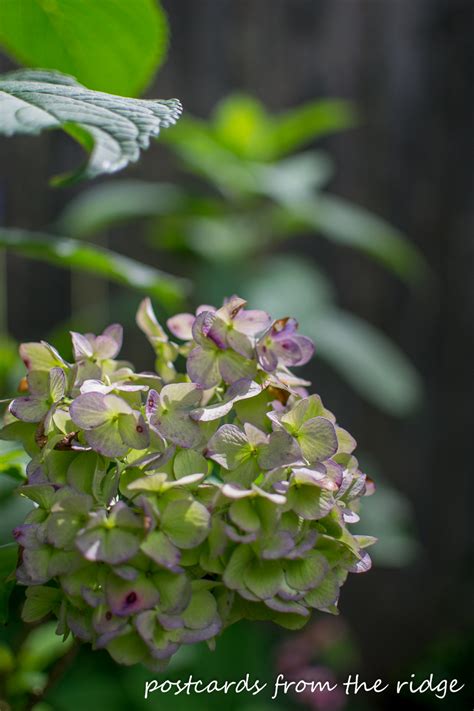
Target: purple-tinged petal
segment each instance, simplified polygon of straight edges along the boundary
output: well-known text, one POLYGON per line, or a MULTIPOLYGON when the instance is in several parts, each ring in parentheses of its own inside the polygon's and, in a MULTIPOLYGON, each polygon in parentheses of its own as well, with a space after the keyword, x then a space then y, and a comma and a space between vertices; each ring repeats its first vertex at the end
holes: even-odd
POLYGON ((371 569, 372 565, 372 561, 369 554, 365 551, 361 551, 361 555, 360 559, 355 562, 348 568, 349 572, 356 573, 362 573, 367 572, 371 569))
POLYGON ((294 364, 300 366, 305 364, 310 361, 314 354, 315 349, 314 344, 311 339, 304 336, 297 335, 293 337, 293 341, 298 345, 301 355, 300 360, 294 364))
POLYGON ((240 332, 253 337, 267 330, 271 322, 271 317, 265 311, 259 310, 242 310, 233 318, 234 328, 240 332))
POLYGON ((273 351, 280 362, 288 366, 295 366, 299 364, 302 358, 302 353, 299 346, 294 337, 290 337, 286 338, 281 338, 274 342, 273 351))
POLYGON ((220 372, 217 351, 205 349, 199 346, 190 351, 187 361, 187 372, 191 380, 207 390, 220 384, 222 379, 220 372))
POLYGON ((268 339, 264 338, 257 343, 256 349, 258 357, 259 362, 261 366, 265 371, 269 372, 273 372, 277 368, 278 362, 278 358, 273 349, 273 343, 268 341, 268 339))
POLYGON ((119 324, 112 324, 105 329, 102 335, 98 336, 95 342, 95 356, 101 360, 104 359, 112 359, 116 357, 122 348, 123 338, 123 327, 119 324))
POLYGON ((105 396, 101 393, 97 392, 89 392, 79 396, 71 403, 70 410, 70 415, 73 422, 78 426, 84 429, 88 429, 100 426, 108 422, 110 418, 110 413, 105 400, 105 396))
POLYGON ((208 333, 212 326, 215 319, 215 313, 203 311, 196 318, 193 324, 192 329, 193 340, 199 345, 205 348, 208 348, 212 346, 208 339, 208 333))
POLYGON ((119 617, 129 616, 140 611, 151 608, 159 602, 159 594, 153 582, 144 575, 139 576, 135 581, 125 581, 112 574, 107 578, 106 589, 106 594, 108 603, 112 612, 119 617))
POLYGON ((167 320, 167 327, 173 335, 181 340, 187 341, 192 340, 193 336, 192 327, 196 318, 193 314, 187 313, 181 313, 167 320))
POLYGON ((47 399, 30 396, 26 397, 18 398, 11 402, 9 410, 16 418, 24 422, 35 423, 40 422, 48 412, 50 405, 47 399))
POLYGON ((113 458, 120 457, 126 454, 131 447, 123 441, 118 428, 115 423, 106 423, 97 427, 85 431, 85 437, 87 442, 93 450, 106 457, 113 458))
POLYGON ((72 341, 73 351, 75 362, 90 358, 91 358, 93 354, 93 349, 92 345, 90 341, 85 335, 72 331, 70 333, 72 341))

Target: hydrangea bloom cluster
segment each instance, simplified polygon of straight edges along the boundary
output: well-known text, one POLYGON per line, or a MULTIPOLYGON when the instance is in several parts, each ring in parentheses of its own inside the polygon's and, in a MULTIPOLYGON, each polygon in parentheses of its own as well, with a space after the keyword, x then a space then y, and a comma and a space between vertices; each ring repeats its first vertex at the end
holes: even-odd
POLYGON ((47 342, 22 344, 20 352, 28 371, 21 396, 11 402, 1 437, 21 441, 31 459, 21 493, 35 504, 24 523, 13 532, 22 552, 16 579, 27 588, 23 618, 31 622, 51 613, 58 617, 58 632, 105 649, 122 664, 144 663, 151 669, 162 669, 181 645, 206 640, 210 645, 225 627, 240 619, 270 619, 293 630, 304 625, 313 609, 336 613, 339 591, 349 572, 365 572, 371 565, 366 549, 375 539, 352 534, 346 526, 357 521, 359 497, 372 493, 373 485, 360 470, 353 454, 356 444, 317 395, 306 392, 307 384, 288 369, 305 363, 313 356, 313 342, 298 333, 296 320, 288 318, 273 321, 266 312, 246 309, 246 302, 234 295, 219 309, 204 305, 194 314, 180 314, 168 320, 168 329, 180 343, 170 340, 156 319, 149 300, 142 302, 136 318, 156 353, 156 372, 136 373, 128 362, 116 360, 122 344, 122 327, 113 324, 100 335, 72 333, 74 363, 69 363, 47 342), (176 369, 179 362, 185 363, 185 373, 176 369))

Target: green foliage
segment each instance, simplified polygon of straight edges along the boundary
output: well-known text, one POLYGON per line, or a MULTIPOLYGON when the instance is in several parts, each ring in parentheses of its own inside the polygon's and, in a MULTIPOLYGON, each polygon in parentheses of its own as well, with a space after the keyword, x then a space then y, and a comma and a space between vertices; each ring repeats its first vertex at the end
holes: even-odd
POLYGON ((257 100, 243 95, 233 95, 220 103, 208 123, 187 116, 165 138, 165 142, 172 146, 190 170, 204 177, 230 198, 239 203, 256 195, 270 198, 273 205, 268 208, 273 218, 272 228, 286 236, 302 232, 315 231, 330 240, 366 252, 400 277, 410 282, 426 274, 426 265, 415 247, 397 230, 379 218, 338 198, 320 192, 332 176, 331 162, 324 153, 306 152, 281 161, 292 150, 300 148, 309 142, 352 125, 354 116, 349 103, 325 100, 312 102, 275 116, 269 114, 257 100))
POLYGON ((63 184, 79 178, 92 178, 104 173, 112 173, 122 169, 129 163, 137 160, 142 150, 147 148, 151 137, 157 136, 161 128, 175 123, 182 111, 179 101, 172 99, 167 101, 131 99, 93 91, 83 86, 71 77, 54 72, 21 70, 0 76, 0 109, 2 117, 0 132, 5 135, 22 134, 37 134, 46 129, 61 128, 75 138, 91 154, 85 167, 74 173, 55 179, 56 184, 63 184))
POLYGON ((187 281, 103 248, 70 238, 64 238, 19 230, 0 229, 0 246, 27 257, 41 260, 65 268, 69 268, 96 275, 152 295, 160 302, 170 306, 180 302, 188 290, 187 281))
MULTIPOLYGON (((155 351, 158 373, 138 373, 118 358, 124 335, 120 325, 112 324, 100 335, 71 333, 75 363, 68 363, 47 342, 22 344, 19 350, 27 368, 26 394, 11 400, 8 415, 9 422, 0 435, 10 440, 12 426, 34 434, 36 447, 27 466, 28 480, 19 492, 36 505, 13 534, 22 551, 15 579, 27 587, 22 619, 34 622, 51 613, 58 618, 57 633, 106 649, 115 661, 126 666, 141 662, 154 671, 162 669, 182 645, 215 640, 222 630, 241 619, 272 620, 288 629, 300 629, 309 619, 312 608, 336 615, 340 589, 349 574, 369 571, 372 562, 365 549, 377 540, 367 536, 353 536, 348 526, 358 520, 359 498, 373 494, 374 485, 361 470, 353 453, 356 443, 316 395, 307 396, 305 382, 289 369, 309 362, 314 350, 311 340, 300 334, 294 318, 273 319, 266 311, 245 309, 246 302, 234 295, 218 309, 204 305, 196 316, 184 312, 167 320, 168 329, 182 344, 171 341, 156 319, 148 298, 140 306, 136 319, 155 351)), ((23 670, 36 672, 35 654, 20 654, 23 670)))
POLYGON ((401 351, 385 335, 366 322, 338 308, 336 294, 327 276, 303 259, 270 256, 268 252, 293 237, 320 235, 335 243, 361 251, 400 278, 413 285, 429 272, 421 254, 400 232, 380 218, 324 190, 334 171, 330 157, 323 151, 307 150, 294 156, 286 154, 311 140, 351 125, 355 117, 346 103, 331 101, 316 102, 273 116, 254 98, 239 94, 221 101, 208 122, 187 116, 165 136, 165 141, 179 156, 188 170, 206 180, 213 189, 211 196, 139 181, 110 183, 91 188, 72 201, 60 217, 59 224, 64 232, 85 237, 96 235, 114 223, 142 217, 155 219, 148 235, 155 246, 179 253, 193 272, 201 300, 218 300, 230 289, 244 294, 252 303, 263 303, 267 308, 294 312, 316 343, 319 352, 356 390, 380 408, 395 415, 402 415, 418 405, 422 393, 418 374, 401 351))
POLYGON ((117 0, 102 0, 98 2, 85 2, 81 0, 48 0, 3 0, 0 4, 0 43, 11 56, 23 65, 60 71, 75 76, 79 81, 92 89, 128 96, 138 95, 146 86, 165 57, 168 31, 166 17, 158 0, 135 0, 128 2, 117 0))

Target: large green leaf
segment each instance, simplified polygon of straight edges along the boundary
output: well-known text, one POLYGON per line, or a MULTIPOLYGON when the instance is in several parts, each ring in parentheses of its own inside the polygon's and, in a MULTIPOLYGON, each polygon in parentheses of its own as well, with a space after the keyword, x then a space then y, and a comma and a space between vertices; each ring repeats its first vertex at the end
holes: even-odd
POLYGON ((21 70, 0 76, 0 133, 7 135, 20 134, 39 134, 43 129, 61 128, 81 143, 90 153, 87 164, 74 174, 57 179, 56 183, 64 183, 80 177, 92 178, 104 173, 112 173, 122 169, 129 163, 138 160, 141 151, 149 146, 150 138, 158 135, 160 129, 176 122, 181 112, 181 104, 175 99, 167 100, 143 100, 126 98, 87 89, 71 77, 55 72, 21 70))
POLYGON ((339 131, 352 127, 356 122, 356 113, 350 102, 337 99, 319 99, 289 110, 274 117, 270 127, 270 132, 272 147, 272 157, 276 158, 287 154, 301 147, 307 143, 339 131))
POLYGON ((219 143, 243 158, 256 161, 272 161, 286 155, 310 142, 327 135, 348 128, 355 123, 355 113, 350 103, 342 100, 328 99, 316 100, 277 114, 269 114, 263 104, 253 97, 245 94, 231 94, 218 104, 211 119, 213 134, 219 143))
POLYGON ((167 46, 167 24, 165 15, 157 0, 134 0, 128 3, 121 0, 102 0, 95 2, 80 0, 3 0, 0 4, 0 42, 11 56, 24 65, 57 70, 74 75, 81 82, 93 89, 129 96, 137 95, 145 87, 164 58, 167 46))
POLYGON ((75 237, 82 237, 89 236, 109 227, 114 224, 125 221, 177 212, 182 209, 184 200, 181 190, 177 187, 170 184, 149 182, 138 180, 121 180, 112 182, 97 184, 82 192, 67 205, 60 217, 57 224, 59 231, 75 237))
POLYGON ((302 326, 303 332, 315 340, 319 354, 341 373, 354 388, 381 409, 393 415, 402 416, 416 408, 421 401, 422 387, 418 373, 402 351, 380 331, 367 322, 347 312, 335 308, 326 310, 309 320, 305 318, 302 326))
POLYGON ((138 290, 156 299, 167 306, 175 306, 184 296, 189 289, 189 284, 186 280, 176 277, 134 260, 101 247, 77 240, 14 229, 0 229, 0 246, 18 254, 50 263, 58 266, 96 275, 138 290))
POLYGON ((280 192, 279 200, 285 207, 289 220, 288 229, 315 230, 332 241, 363 251, 405 280, 414 282, 427 276, 429 270, 427 264, 418 249, 398 230, 381 218, 339 197, 323 193, 316 194, 311 200, 293 200, 290 192, 283 197, 280 192))

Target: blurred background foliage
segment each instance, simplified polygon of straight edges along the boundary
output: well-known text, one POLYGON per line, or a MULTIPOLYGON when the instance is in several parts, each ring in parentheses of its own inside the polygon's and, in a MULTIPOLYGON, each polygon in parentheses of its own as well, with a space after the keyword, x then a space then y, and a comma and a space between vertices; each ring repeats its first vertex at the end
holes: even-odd
MULTIPOLYGON (((50 164, 63 171, 76 150, 63 138, 13 139, 1 156, 39 156, 41 167, 31 173, 45 182, 31 194, 3 188, 4 180, 27 182, 29 178, 3 160, 0 184, 0 291, 0 397, 14 394, 24 371, 17 355, 18 339, 47 338, 68 355, 68 330, 101 330, 111 320, 123 321, 130 336, 139 293, 150 294, 162 321, 175 310, 215 302, 234 292, 277 316, 296 314, 304 332, 316 342, 317 362, 305 370, 325 400, 360 435, 361 461, 378 484, 377 496, 363 508, 363 532, 380 537, 373 556, 379 570, 357 591, 358 579, 344 590, 341 618, 315 619, 304 632, 287 636, 267 625, 241 625, 224 633, 216 654, 199 645, 178 656, 163 678, 239 679, 247 674, 271 683, 280 670, 289 678, 340 679, 360 669, 370 678, 381 672, 389 681, 411 672, 468 675, 473 633, 459 637, 440 623, 434 631, 422 595, 405 590, 424 577, 434 528, 419 534, 428 517, 419 514, 418 493, 425 496, 429 506, 437 503, 428 491, 433 452, 422 470, 415 443, 429 424, 426 407, 433 407, 432 398, 388 320, 401 319, 396 299, 416 311, 418 303, 434 298, 438 285, 423 253, 412 239, 416 220, 406 221, 407 235, 377 213, 394 214, 383 200, 373 201, 376 213, 337 190, 338 175, 365 169, 366 156, 344 151, 344 136, 356 136, 372 118, 358 104, 365 91, 342 91, 356 101, 313 97, 330 93, 331 81, 312 81, 313 54, 306 55, 307 88, 280 102, 272 78, 277 66, 284 86, 298 85, 295 37, 308 32, 308 48, 316 43, 329 15, 335 21, 326 75, 338 77, 337 45, 353 34, 363 42, 362 18, 368 22, 369 37, 401 16, 394 10, 377 11, 365 0, 355 9, 338 0, 330 8, 324 0, 266 0, 258 7, 226 0, 228 15, 206 0, 199 11, 189 3, 163 3, 171 18, 170 23, 157 0, 109 0, 93 5, 72 1, 7 0, 0 5, 0 43, 8 59, 1 60, 6 70, 17 64, 69 72, 89 88, 129 96, 142 94, 165 59, 171 29, 170 61, 149 96, 179 95, 187 109, 178 124, 162 135, 139 166, 124 175, 57 192, 45 186, 50 164), (276 47, 274 17, 288 20, 284 32, 286 60, 263 70, 258 47, 276 47), (420 617, 419 644, 393 640, 393 626, 404 628, 402 599, 414 599, 408 629, 420 617), (217 63, 228 62, 237 45, 241 46, 240 63, 249 69, 230 81, 217 63), (347 283, 352 294, 365 293, 371 303, 382 297, 381 320, 344 294, 347 283), (379 286, 394 283, 395 305, 379 286), (403 476, 416 477, 416 463, 420 465, 417 486, 403 476), (366 628, 382 628, 380 640, 366 628), (211 51, 216 31, 223 35, 211 51)), ((49 622, 31 628, 17 621, 23 597, 21 589, 13 589, 11 529, 24 518, 27 503, 14 493, 24 474, 25 458, 13 444, 0 442, 0 619, 6 620, 8 604, 12 614, 0 633, 0 696, 17 709, 34 707, 38 711, 91 708, 140 709, 152 703, 176 710, 214 708, 223 703, 220 695, 143 700, 143 686, 150 673, 138 667, 118 671, 107 655, 63 644, 49 622)), ((380 700, 317 695, 296 698, 226 697, 227 706, 240 711, 266 711, 269 707, 361 710, 393 707, 399 700, 387 694, 380 700)), ((126 354, 142 366, 152 362, 134 336, 126 354)), ((403 699, 406 708, 426 708, 437 703, 429 697, 403 699)), ((449 700, 451 709, 466 708, 469 690, 449 700)), ((410 182, 408 159, 391 184, 410 182)), ((443 3, 436 0, 426 18, 444 17, 443 3)), ((413 10, 404 19, 415 26, 426 16, 413 10)), ((360 82, 370 86, 372 72, 361 67, 360 82)), ((348 44, 348 63, 357 56, 357 44, 348 44)), ((384 49, 398 72, 401 58, 384 49)), ((378 60, 375 52, 366 59, 370 70, 378 60)), ((349 84, 358 87, 356 69, 349 84)), ((423 321, 410 331, 415 338, 423 321)))

